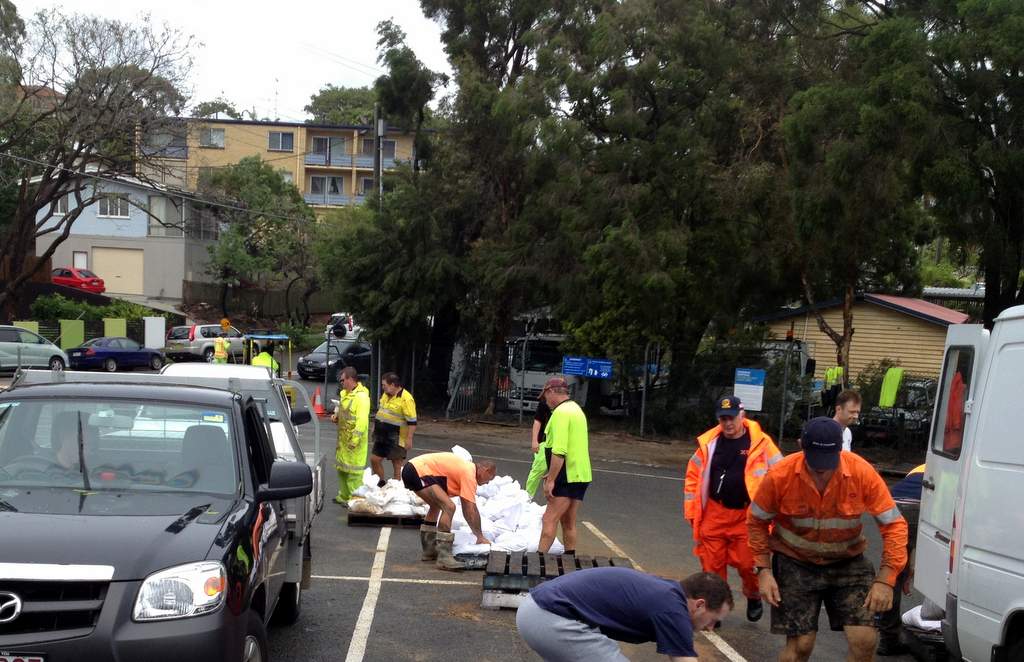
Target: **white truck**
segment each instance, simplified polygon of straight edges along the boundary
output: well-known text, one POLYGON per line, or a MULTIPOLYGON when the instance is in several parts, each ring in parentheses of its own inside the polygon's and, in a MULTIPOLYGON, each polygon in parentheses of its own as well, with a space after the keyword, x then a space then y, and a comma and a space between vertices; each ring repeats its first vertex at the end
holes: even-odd
POLYGON ((563 375, 563 354, 560 347, 565 338, 557 334, 549 334, 515 338, 509 342, 508 391, 508 410, 518 411, 521 405, 524 411, 536 412, 538 399, 545 383, 550 378, 556 376, 564 376, 568 382, 572 399, 582 405, 586 402, 588 386, 587 380, 581 377, 563 375))
POLYGON ((943 639, 954 660, 1015 662, 1024 660, 1024 439, 1017 414, 1024 385, 1024 305, 1005 310, 997 319, 991 332, 978 325, 958 325, 949 327, 942 373, 928 447, 916 549, 915 586, 927 599, 945 609, 941 620, 943 639))

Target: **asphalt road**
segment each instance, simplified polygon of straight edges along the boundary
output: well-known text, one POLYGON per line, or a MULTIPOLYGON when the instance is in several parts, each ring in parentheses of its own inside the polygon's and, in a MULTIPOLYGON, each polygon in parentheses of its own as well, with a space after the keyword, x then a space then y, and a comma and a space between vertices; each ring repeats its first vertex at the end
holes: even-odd
MULTIPOLYGON (((295 626, 270 630, 273 661, 348 660, 511 660, 538 659, 516 635, 514 612, 480 609, 482 572, 447 573, 419 561, 418 530, 347 527, 345 509, 328 502, 315 525, 313 537, 314 582, 303 598, 303 616, 295 626)), ((610 462, 594 462, 595 480, 580 511, 580 554, 613 555, 607 543, 615 545, 647 571, 676 579, 701 569, 693 554, 691 533, 681 516, 681 471, 610 462)), ((703 635, 698 636, 698 654, 706 660, 756 661, 776 659, 785 640, 768 632, 768 614, 756 625, 746 621, 738 576, 729 577, 737 599, 737 611, 718 632, 725 646, 719 647, 703 635)), ((528 446, 514 448, 507 444, 459 442, 476 456, 495 459, 501 473, 524 481, 530 466, 528 446)), ((830 632, 823 618, 813 660, 828 661, 846 658, 843 634, 830 632)), ((416 436, 416 453, 450 449, 451 441, 431 436, 427 425, 416 436)), ((622 647, 632 660, 665 659, 650 645, 622 647)), ((880 555, 880 540, 873 522, 864 526, 870 542, 869 556, 876 564, 880 555)), ((322 434, 324 453, 332 452, 335 426, 325 421, 322 434)), ((312 452, 312 425, 303 426, 303 445, 312 452)), ((328 471, 327 499, 336 494, 336 474, 328 471)), ((885 658, 902 662, 913 660, 908 656, 885 658)))

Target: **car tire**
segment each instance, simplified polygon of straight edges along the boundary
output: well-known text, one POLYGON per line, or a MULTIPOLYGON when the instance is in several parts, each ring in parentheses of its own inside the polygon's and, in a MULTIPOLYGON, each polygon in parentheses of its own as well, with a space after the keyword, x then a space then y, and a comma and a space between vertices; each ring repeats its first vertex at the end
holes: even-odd
POLYGON ((301 603, 302 597, 301 580, 300 582, 288 583, 283 584, 272 619, 275 625, 292 625, 297 622, 301 614, 301 603))
POLYGON ((118 365, 116 360, 112 358, 109 358, 104 361, 103 365, 103 369, 107 372, 116 372, 118 369, 118 365))
POLYGON ((153 370, 159 370, 163 367, 164 361, 160 355, 154 354, 150 359, 149 363, 149 367, 153 370))
POLYGON ((255 611, 250 609, 248 613, 248 622, 244 639, 243 637, 242 649, 240 658, 242 662, 268 662, 269 658, 268 641, 266 628, 259 614, 255 611))
POLYGON ((65 370, 65 364, 62 358, 57 356, 55 356, 50 359, 49 363, 49 367, 51 371, 59 372, 65 370))
POLYGON ((214 349, 211 347, 207 347, 203 352, 203 360, 208 363, 213 363, 214 359, 214 349))

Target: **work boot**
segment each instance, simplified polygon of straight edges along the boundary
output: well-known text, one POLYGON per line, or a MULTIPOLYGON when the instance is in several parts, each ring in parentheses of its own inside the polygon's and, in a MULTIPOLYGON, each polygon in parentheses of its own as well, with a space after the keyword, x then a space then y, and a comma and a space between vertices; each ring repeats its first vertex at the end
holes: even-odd
POLYGON ((755 622, 759 621, 763 614, 763 603, 761 599, 747 598, 747 605, 746 614, 748 621, 755 622))
POLYGON ((436 563, 438 567, 444 570, 455 571, 460 571, 466 569, 465 564, 455 558, 453 551, 454 534, 450 532, 445 532, 437 531, 436 536, 436 550, 437 556, 436 563))
POLYGON ((422 552, 421 561, 432 561, 438 559, 437 542, 437 530, 435 526, 425 524, 420 526, 420 537, 422 552))

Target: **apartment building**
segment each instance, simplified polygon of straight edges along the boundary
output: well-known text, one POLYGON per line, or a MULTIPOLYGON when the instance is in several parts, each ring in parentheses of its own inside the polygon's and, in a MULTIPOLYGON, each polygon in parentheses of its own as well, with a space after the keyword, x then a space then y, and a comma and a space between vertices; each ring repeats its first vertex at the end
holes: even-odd
MULTIPOLYGON (((279 171, 302 192, 307 203, 319 209, 362 203, 373 184, 374 139, 372 126, 350 126, 222 119, 184 119, 179 135, 158 136, 148 139, 150 153, 161 158, 162 168, 148 176, 168 185, 196 190, 199 180, 213 169, 234 164, 243 158, 256 155, 279 171)), ((382 143, 382 166, 385 171, 392 169, 401 161, 412 161, 413 138, 411 133, 392 131, 385 134, 382 143)))

